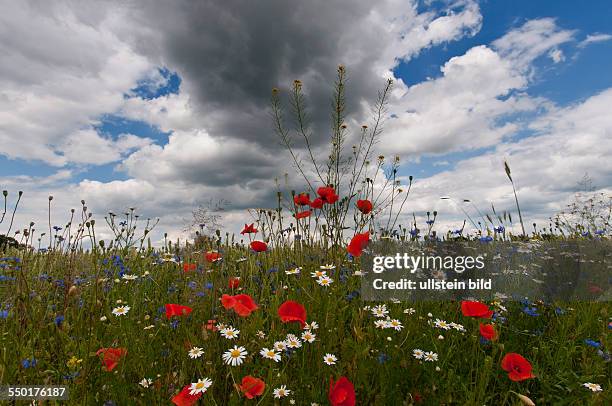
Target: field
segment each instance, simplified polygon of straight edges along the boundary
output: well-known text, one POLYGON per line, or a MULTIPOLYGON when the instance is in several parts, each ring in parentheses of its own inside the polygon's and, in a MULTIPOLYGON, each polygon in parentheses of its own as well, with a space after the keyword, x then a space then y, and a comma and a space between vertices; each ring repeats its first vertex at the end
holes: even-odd
MULTIPOLYGON (((71 404, 168 404, 185 386, 207 377, 213 383, 202 394, 191 396, 199 404, 231 405, 244 404, 350 405, 351 399, 329 401, 330 381, 346 376, 354 388, 358 405, 445 404, 486 405, 521 404, 521 394, 539 405, 605 405, 610 381, 609 302, 543 302, 534 297, 523 300, 494 300, 486 304, 495 312, 491 319, 465 316, 460 302, 364 302, 360 297, 362 264, 343 249, 326 250, 318 244, 270 247, 257 252, 243 244, 211 239, 182 247, 171 246, 161 250, 98 249, 91 252, 31 252, 15 249, 6 251, 2 260, 2 291, 0 381, 13 384, 69 385, 71 404), (514 382, 500 364, 507 353, 520 353, 533 367, 533 377, 514 382), (287 300, 299 302, 306 311, 305 322, 283 322, 277 310, 287 300), (258 307, 251 312, 240 308, 222 295, 248 294, 258 307), (235 346, 244 347, 237 366, 228 365, 221 356, 235 346), (496 337, 482 338, 479 328, 480 323, 493 325, 496 337), (243 378, 250 375, 266 383, 262 391, 256 383, 243 385, 243 378), (107 348, 125 349, 116 356, 98 350, 107 348), (604 391, 591 391, 584 383, 600 384, 604 391), (168 303, 189 306, 190 310, 167 308, 168 303), (259 352, 276 348, 269 360, 259 352), (326 285, 318 276, 323 271, 330 279, 326 285), (253 400, 244 397, 253 390, 253 400), (333 354, 331 363, 323 360, 333 354)), ((601 241, 603 253, 601 266, 610 268, 609 241, 601 241)), ((483 250, 492 250, 498 242, 483 243, 483 250)), ((294 308, 288 313, 298 319, 304 316, 294 308)))
MULTIPOLYGON (((383 405, 610 405, 610 270, 612 266, 610 231, 612 201, 604 196, 580 201, 546 225, 527 233, 509 165, 503 164, 516 204, 515 216, 508 210, 483 213, 468 199, 481 216, 474 220, 466 209, 462 228, 451 231, 438 226, 438 211, 419 213, 420 230, 416 215, 405 210, 414 177, 401 175, 399 157, 375 156, 374 149, 381 131, 392 80, 380 92, 371 124, 361 126, 349 154, 342 148, 349 138, 344 108, 345 68, 339 65, 334 90, 329 161, 318 163, 310 144, 301 81, 295 80, 289 94, 298 129, 287 130, 280 89, 273 89, 271 110, 277 132, 307 193, 277 189, 277 208, 252 210, 240 235, 205 229, 180 242, 159 238, 156 249, 151 242, 155 223, 146 222, 143 230, 136 230, 137 216, 132 208, 124 216, 108 212, 106 238, 84 203, 65 226, 52 226, 52 195, 49 199, 48 223, 35 233, 33 222, 13 234, 18 240, 1 236, 0 283, 0 383, 15 385, 68 385, 70 405, 174 404, 179 405, 383 405), (454 296, 440 301, 425 297, 405 302, 389 296, 373 302, 365 287, 373 273, 368 259, 378 247, 397 242, 418 255, 447 247, 487 255, 494 262, 484 272, 501 275, 505 288, 486 297, 454 296)), ((21 195, 20 191, 8 226, 9 234, 21 195)))

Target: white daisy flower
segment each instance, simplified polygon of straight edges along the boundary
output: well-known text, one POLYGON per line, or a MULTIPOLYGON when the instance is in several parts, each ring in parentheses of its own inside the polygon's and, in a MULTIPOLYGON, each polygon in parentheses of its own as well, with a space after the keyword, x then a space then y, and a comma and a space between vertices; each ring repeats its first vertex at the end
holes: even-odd
POLYGON ((383 320, 379 319, 374 321, 374 324, 376 328, 384 329, 387 328, 388 324, 387 320, 383 320))
POLYGON ((144 330, 148 330, 153 328, 156 326, 154 325, 149 325, 143 328, 144 330))
POLYGON ((194 395, 206 392, 208 388, 212 385, 212 381, 208 378, 203 378, 205 379, 198 379, 198 381, 194 383, 191 383, 189 390, 190 389, 189 395, 194 395))
POLYGON ((302 340, 305 342, 311 343, 315 341, 316 335, 309 330, 307 330, 303 332, 301 336, 302 340))
POLYGON ((311 277, 315 278, 319 278, 322 277, 327 276, 326 271, 322 271, 321 270, 317 271, 311 272, 311 277))
POLYGON ((333 282, 333 279, 327 276, 322 276, 317 279, 317 283, 322 286, 326 287, 330 286, 333 282))
POLYGON ((450 324, 443 320, 437 319, 436 319, 434 323, 434 326, 441 329, 448 330, 451 328, 450 324))
POLYGON ((256 334, 258 338, 263 339, 265 339, 266 335, 264 331, 259 330, 256 334))
POLYGON ((321 264, 320 269, 327 270, 332 270, 336 268, 336 266, 332 264, 325 264, 327 265, 322 265, 321 264))
POLYGON ((289 396, 291 392, 292 391, 288 389, 287 390, 286 385, 281 385, 280 388, 277 388, 273 390, 273 392, 274 398, 278 398, 279 399, 283 397, 289 396))
POLYGON ((593 392, 601 392, 602 390, 602 389, 601 385, 593 383, 588 382, 581 385, 589 389, 593 392))
POLYGON ((289 334, 286 339, 285 341, 287 345, 287 347, 292 348, 300 348, 302 345, 301 341, 294 335, 293 334, 289 334))
POLYGON ((450 325, 449 326, 454 329, 461 332, 465 332, 466 331, 463 325, 452 322, 448 324, 450 325))
POLYGON ((289 270, 287 270, 284 272, 288 275, 296 275, 300 274, 300 273, 302 269, 301 267, 297 267, 289 270))
POLYGON ((139 382, 139 386, 140 385, 145 388, 149 388, 150 384, 151 386, 153 382, 153 380, 149 378, 144 378, 139 382))
POLYGON ((337 357, 333 354, 327 353, 323 358, 323 362, 328 365, 335 365, 337 360, 337 357))
POLYGON ((263 358, 270 359, 276 362, 278 362, 282 359, 280 353, 275 351, 274 349, 263 348, 260 350, 260 354, 261 354, 263 358))
POLYGON ((235 366, 243 364, 244 359, 248 353, 244 347, 240 346, 234 346, 233 348, 226 351, 222 356, 223 361, 228 365, 235 366))
POLYGON ((415 349, 414 348, 413 353, 414 358, 419 359, 423 359, 425 354, 423 350, 419 349, 415 349))
POLYGON ((139 277, 136 275, 128 274, 124 274, 122 277, 122 279, 129 281, 132 281, 137 279, 139 277))
POLYGON ((112 312, 115 316, 120 316, 124 315, 128 313, 130 309, 130 306, 120 306, 113 309, 112 312))
POLYGON ((395 329, 397 331, 401 331, 403 327, 402 323, 398 320, 396 319, 392 319, 388 321, 388 327, 391 328, 395 329))
POLYGON ((315 330, 319 328, 319 326, 317 322, 315 321, 310 322, 312 323, 306 323, 304 327, 304 330, 315 330))
POLYGON ((424 356, 424 360, 427 361, 433 362, 438 360, 438 354, 433 352, 425 352, 424 356))
POLYGON ((404 309, 403 313, 406 314, 411 315, 415 313, 416 311, 415 309, 411 308, 406 308, 408 309, 404 309))
POLYGON ((188 355, 191 359, 195 359, 201 357, 204 353, 204 351, 199 347, 193 347, 188 351, 188 355))
POLYGON ((375 317, 381 318, 386 316, 389 312, 387 309, 386 305, 382 304, 380 305, 376 306, 370 310, 375 317))
POLYGON ((220 330, 220 334, 225 338, 230 340, 238 338, 240 331, 230 326, 231 327, 227 327, 220 330))
POLYGON ((287 343, 284 341, 276 341, 273 345, 274 349, 277 351, 281 352, 287 349, 287 343))

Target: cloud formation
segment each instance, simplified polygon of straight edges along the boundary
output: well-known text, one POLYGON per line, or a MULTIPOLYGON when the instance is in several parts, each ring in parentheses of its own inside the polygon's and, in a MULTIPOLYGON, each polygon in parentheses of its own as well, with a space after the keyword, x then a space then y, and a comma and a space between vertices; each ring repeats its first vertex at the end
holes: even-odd
MULTIPOLYGON (((562 65, 569 44, 580 47, 610 39, 608 34, 590 34, 576 45, 577 31, 546 18, 525 21, 491 43, 477 45, 449 58, 440 68, 440 76, 408 86, 392 70, 432 48, 478 34, 484 20, 476 1, 466 0, 424 10, 414 1, 318 0, 303 2, 268 0, 263 2, 178 0, 146 2, 5 2, 0 22, 0 141, 5 157, 48 163, 59 169, 53 175, 34 177, 6 177, 0 180, 8 189, 24 188, 29 195, 19 219, 44 218, 46 196, 53 193, 58 212, 66 212, 83 198, 97 214, 137 205, 145 217, 162 217, 161 227, 173 236, 181 235, 183 220, 194 206, 211 198, 231 200, 232 209, 227 216, 230 226, 244 222, 244 208, 270 205, 274 199, 275 179, 292 172, 287 155, 277 141, 269 117, 270 88, 279 87, 284 94, 294 79, 302 80, 307 95, 316 157, 325 157, 329 130, 329 105, 337 64, 344 64, 349 72, 347 125, 356 130, 367 118, 378 91, 388 77, 396 79, 385 128, 379 147, 381 152, 416 161, 428 156, 437 156, 439 174, 417 181, 410 210, 423 211, 438 208, 451 221, 463 218, 460 210, 436 199, 450 194, 509 209, 513 206, 501 164, 509 158, 526 209, 537 218, 560 207, 578 177, 587 172, 602 186, 612 185, 607 164, 599 162, 611 151, 598 147, 612 132, 605 108, 611 99, 609 90, 567 107, 558 107, 548 99, 529 94, 530 85, 537 79, 536 61, 541 58, 562 65), (98 129, 106 114, 141 121, 169 134, 168 139, 153 139, 133 134, 101 134, 98 129), (107 182, 91 179, 72 181, 79 168, 113 163, 124 178, 107 182), (175 72, 181 77, 179 92, 144 98, 133 90, 144 82, 150 92, 167 84, 159 68, 175 72), (443 157, 448 153, 478 153, 453 163, 443 157), (531 137, 516 137, 526 131, 531 137)), ((290 177, 288 187, 299 187, 299 180, 290 177)))

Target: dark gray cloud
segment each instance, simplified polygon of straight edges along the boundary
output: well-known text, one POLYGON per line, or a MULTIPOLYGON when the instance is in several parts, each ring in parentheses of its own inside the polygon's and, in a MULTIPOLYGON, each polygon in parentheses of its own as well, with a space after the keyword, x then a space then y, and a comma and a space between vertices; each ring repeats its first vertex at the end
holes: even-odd
MULTIPOLYGON (((338 63, 346 65, 349 73, 348 110, 360 116, 362 100, 375 101, 378 90, 384 85, 383 70, 393 68, 394 59, 408 56, 434 41, 454 39, 458 34, 450 29, 442 37, 411 46, 400 44, 401 36, 417 28, 423 29, 437 17, 435 13, 418 15, 412 1, 322 0, 295 2, 279 0, 248 2, 235 0, 223 1, 180 1, 156 2, 131 8, 135 24, 150 28, 137 31, 134 42, 136 49, 178 71, 184 80, 185 90, 194 98, 198 115, 214 118, 206 121, 207 130, 213 135, 243 139, 257 143, 267 149, 275 149, 277 144, 267 112, 272 87, 288 88, 293 79, 301 79, 308 94, 315 145, 329 137, 329 115, 332 89, 338 63)), ((463 24, 472 29, 480 24, 476 21, 463 24)), ((453 27, 464 23, 449 21, 453 27)))

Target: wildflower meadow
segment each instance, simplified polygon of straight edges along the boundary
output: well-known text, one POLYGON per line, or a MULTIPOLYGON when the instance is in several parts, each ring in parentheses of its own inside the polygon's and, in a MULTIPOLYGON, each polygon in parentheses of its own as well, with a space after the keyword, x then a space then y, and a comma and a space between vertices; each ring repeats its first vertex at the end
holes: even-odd
MULTIPOLYGON (((420 225, 410 206, 410 192, 419 187, 418 178, 399 176, 399 158, 377 155, 377 139, 383 128, 391 79, 381 88, 371 122, 356 129, 347 124, 345 99, 346 69, 340 65, 333 88, 329 155, 321 161, 310 148, 306 101, 301 80, 294 81, 287 91, 273 88, 270 111, 278 139, 284 146, 302 190, 286 190, 279 183, 275 206, 245 211, 242 232, 197 232, 187 239, 151 241, 153 233, 163 233, 154 221, 140 218, 136 209, 126 208, 125 213, 91 213, 85 201, 63 221, 53 209, 53 196, 48 197, 49 224, 14 224, 12 218, 22 196, 13 191, 4 192, 3 235, 0 259, 0 382, 4 385, 67 386, 68 400, 39 400, 32 404, 114 405, 396 405, 609 405, 611 328, 609 275, 612 268, 612 244, 609 211, 562 212, 544 227, 532 225, 520 210, 520 197, 515 190, 516 210, 499 212, 494 207, 477 217, 466 212, 466 220, 449 230, 437 225, 444 212, 416 213, 427 217, 420 225), (579 285, 588 293, 584 298, 523 296, 520 291, 491 292, 488 298, 465 296, 447 300, 404 300, 400 297, 377 301, 364 297, 363 284, 373 272, 363 259, 374 251, 374 244, 398 242, 422 254, 450 244, 470 246, 475 255, 518 257, 498 272, 516 272, 537 283, 535 260, 550 256, 545 276, 563 275, 570 262, 580 265, 579 285), (355 146, 346 146, 349 132, 357 133, 355 146), (112 237, 103 239, 101 229, 110 230, 112 237), (575 251, 576 242, 591 248, 575 251), (512 254, 499 250, 510 245, 512 254), (299 156, 295 145, 307 152, 299 156)), ((515 181, 509 164, 498 169, 506 174, 510 191, 515 181)), ((451 277, 442 272, 439 281, 451 277)))

